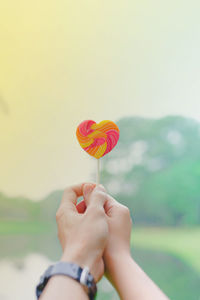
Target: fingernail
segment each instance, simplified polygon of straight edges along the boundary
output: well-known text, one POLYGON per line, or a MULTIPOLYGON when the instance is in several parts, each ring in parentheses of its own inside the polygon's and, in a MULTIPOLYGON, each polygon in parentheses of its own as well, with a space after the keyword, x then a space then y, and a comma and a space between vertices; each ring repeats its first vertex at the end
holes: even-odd
POLYGON ((95 187, 101 190, 102 191, 106 191, 105 187, 101 184, 99 184, 95 187))

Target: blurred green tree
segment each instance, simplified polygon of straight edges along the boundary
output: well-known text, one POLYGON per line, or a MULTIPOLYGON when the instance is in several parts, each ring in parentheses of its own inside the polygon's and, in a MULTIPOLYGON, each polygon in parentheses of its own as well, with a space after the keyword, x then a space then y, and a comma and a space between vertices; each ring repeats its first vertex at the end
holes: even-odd
POLYGON ((108 191, 122 203, 128 206, 134 214, 134 219, 138 225, 144 224, 157 225, 196 225, 200 223, 200 124, 195 120, 177 116, 172 116, 156 120, 135 117, 122 119, 117 123, 120 129, 120 140, 113 152, 102 159, 102 183, 107 187, 108 191))

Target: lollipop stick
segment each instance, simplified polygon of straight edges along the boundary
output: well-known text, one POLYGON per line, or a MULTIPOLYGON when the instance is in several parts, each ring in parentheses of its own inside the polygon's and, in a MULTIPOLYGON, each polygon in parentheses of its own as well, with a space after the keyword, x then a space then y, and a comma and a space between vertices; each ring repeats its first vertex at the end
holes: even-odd
POLYGON ((96 181, 98 186, 100 183, 100 159, 97 159, 97 176, 96 181))

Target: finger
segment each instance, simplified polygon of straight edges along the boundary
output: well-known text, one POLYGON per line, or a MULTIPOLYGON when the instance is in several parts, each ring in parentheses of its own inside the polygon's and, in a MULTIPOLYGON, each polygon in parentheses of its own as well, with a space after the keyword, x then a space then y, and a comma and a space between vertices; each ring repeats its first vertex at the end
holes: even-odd
POLYGON ((81 183, 79 184, 74 185, 67 187, 64 191, 64 193, 62 198, 61 205, 63 205, 72 209, 77 212, 76 206, 78 197, 82 196, 83 194, 83 187, 85 184, 86 183, 81 183))
POLYGON ((83 185, 83 192, 84 200, 86 204, 87 207, 89 204, 89 202, 90 196, 96 185, 88 183, 87 183, 83 185))
POLYGON ((77 213, 77 211, 76 206, 78 197, 82 196, 83 194, 83 189, 84 183, 80 183, 80 184, 73 185, 68 187, 64 190, 64 192, 61 203, 61 207, 63 207, 63 206, 67 209, 71 209, 73 211, 77 213))
POLYGON ((76 208, 78 212, 79 213, 83 214, 85 211, 87 207, 86 208, 86 204, 84 200, 83 200, 77 204, 76 207, 76 208))
POLYGON ((104 209, 106 214, 109 216, 111 216, 114 209, 121 206, 121 204, 111 196, 109 195, 107 195, 107 199, 104 205, 104 209))
POLYGON ((107 195, 105 189, 102 185, 98 185, 95 187, 88 186, 88 184, 85 184, 83 188, 83 193, 85 202, 87 207, 91 205, 96 205, 103 206, 106 201, 107 197, 107 195))

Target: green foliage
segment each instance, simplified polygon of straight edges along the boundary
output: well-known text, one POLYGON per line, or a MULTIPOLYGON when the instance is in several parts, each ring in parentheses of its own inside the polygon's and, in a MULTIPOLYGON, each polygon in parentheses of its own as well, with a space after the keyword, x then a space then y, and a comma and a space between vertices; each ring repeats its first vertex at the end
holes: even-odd
MULTIPOLYGON (((200 293, 199 258, 199 228, 193 227, 200 224, 200 124, 195 120, 175 116, 160 119, 132 118, 121 119, 118 123, 120 130, 120 139, 116 148, 101 160, 101 180, 108 190, 116 199, 130 208, 133 219, 134 227, 142 225, 174 226, 170 228, 134 228, 132 239, 132 253, 134 258, 157 284, 162 288, 171 299, 184 300, 188 299, 197 300, 200 293)), ((37 203, 22 197, 10 198, 0 193, 0 258, 4 257, 21 258, 31 252, 42 253, 46 255, 52 260, 56 260, 61 255, 61 251, 56 234, 55 213, 60 203, 63 191, 55 191, 37 203)), ((105 299, 120 299, 104 278, 99 284, 98 300, 105 299)))
POLYGON ((156 120, 132 117, 121 119, 118 123, 120 130, 120 139, 118 144, 111 154, 102 159, 102 183, 106 186, 108 191, 119 201, 129 207, 137 225, 141 224, 158 225, 165 226, 196 225, 200 224, 200 187, 199 183, 200 173, 200 124, 196 121, 182 117, 174 116, 156 120))
POLYGON ((8 197, 0 193, 0 221, 4 220, 8 221, 12 220, 13 221, 21 220, 28 221, 36 219, 39 217, 40 210, 39 209, 39 203, 31 201, 30 200, 23 197, 16 197, 14 198, 8 197))
POLYGON ((173 227, 167 228, 159 227, 143 227, 145 228, 138 227, 134 227, 132 231, 131 241, 131 245, 134 247, 141 248, 154 251, 166 252, 179 258, 194 269, 200 274, 200 262, 199 258, 200 248, 200 227, 190 227, 186 228, 182 227, 173 227))
POLYGON ((174 256, 166 253, 157 251, 147 250, 143 248, 136 248, 131 250, 135 260, 142 268, 156 283, 168 296, 170 299, 183 300, 198 300, 200 293, 200 278, 199 274, 181 260, 174 256))
POLYGON ((36 222, 34 221, 43 222, 47 222, 52 224, 55 223, 55 213, 60 203, 63 191, 55 191, 49 195, 41 201, 36 202, 22 197, 15 197, 13 198, 5 196, 1 192, 0 197, 0 222, 5 221, 9 221, 16 222, 14 221, 31 222, 36 222))
MULTIPOLYGON (((120 139, 116 148, 109 154, 102 159, 101 178, 102 182, 116 199, 129 207, 137 225, 159 225, 163 226, 200 225, 200 187, 199 183, 200 173, 200 124, 196 121, 181 117, 175 116, 163 118, 158 120, 133 117, 121 119, 118 123, 120 130, 120 139)), ((55 191, 40 202, 34 202, 21 197, 15 198, 9 198, 0 193, 0 220, 27 221, 36 221, 55 222, 55 212, 59 205, 62 194, 62 191, 55 191)))

